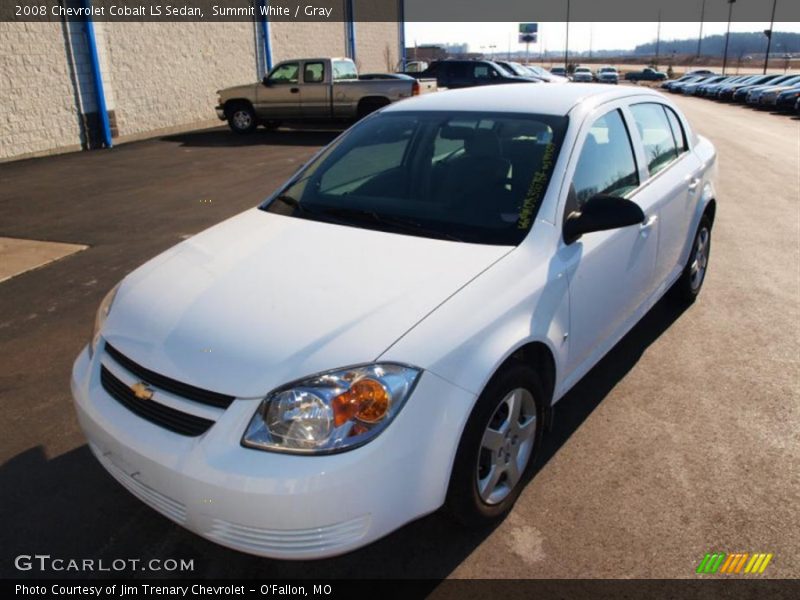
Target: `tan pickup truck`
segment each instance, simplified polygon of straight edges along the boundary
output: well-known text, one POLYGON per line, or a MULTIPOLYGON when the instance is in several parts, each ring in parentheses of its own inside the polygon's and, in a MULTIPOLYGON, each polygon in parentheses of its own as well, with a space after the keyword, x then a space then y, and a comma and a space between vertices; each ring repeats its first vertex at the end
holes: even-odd
POLYGON ((367 79, 360 79, 354 62, 346 58, 304 58, 284 61, 278 64, 258 83, 232 87, 218 91, 217 115, 222 120, 226 120, 233 131, 241 134, 253 132, 259 124, 273 129, 286 122, 311 121, 342 121, 358 119, 384 106, 402 99, 436 90, 436 80, 418 80, 408 77, 389 74, 371 76, 367 79))

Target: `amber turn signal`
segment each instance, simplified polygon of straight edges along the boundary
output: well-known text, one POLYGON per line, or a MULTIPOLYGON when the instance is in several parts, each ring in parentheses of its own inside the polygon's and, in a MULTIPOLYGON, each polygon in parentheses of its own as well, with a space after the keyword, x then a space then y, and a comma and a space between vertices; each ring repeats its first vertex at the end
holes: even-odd
POLYGON ((354 418, 366 423, 374 423, 379 421, 387 414, 390 404, 390 398, 388 392, 384 386, 376 380, 368 378, 364 378, 353 383, 349 390, 333 399, 332 404, 334 415, 334 423, 337 427, 354 418))

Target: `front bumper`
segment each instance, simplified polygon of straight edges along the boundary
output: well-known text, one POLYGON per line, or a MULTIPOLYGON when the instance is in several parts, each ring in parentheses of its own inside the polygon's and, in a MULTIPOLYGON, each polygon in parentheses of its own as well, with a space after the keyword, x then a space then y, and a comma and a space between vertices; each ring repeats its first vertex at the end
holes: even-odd
POLYGON ((343 553, 374 541, 410 521, 439 508, 444 500, 459 436, 476 397, 429 372, 423 373, 411 397, 390 426, 374 440, 354 450, 327 456, 301 456, 268 452, 241 447, 240 439, 260 399, 236 399, 200 437, 181 436, 135 415, 105 392, 100 381, 100 365, 114 362, 100 351, 92 359, 84 349, 74 364, 71 385, 78 418, 93 453, 114 478, 141 500, 180 525, 221 545, 253 554, 284 559, 320 558, 343 553))
POLYGON ((217 116, 220 120, 226 120, 225 110, 224 107, 220 106, 216 106, 215 109, 217 116))

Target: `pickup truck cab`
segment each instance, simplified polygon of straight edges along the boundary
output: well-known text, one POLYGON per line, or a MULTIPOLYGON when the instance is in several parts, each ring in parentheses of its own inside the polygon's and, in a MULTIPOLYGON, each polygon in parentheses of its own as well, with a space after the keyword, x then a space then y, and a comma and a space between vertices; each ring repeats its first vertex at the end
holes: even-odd
POLYGON ((647 67, 640 71, 629 72, 625 75, 625 79, 629 81, 667 81, 667 74, 649 67, 647 67))
POLYGON ((355 63, 347 58, 305 58, 288 60, 277 64, 260 82, 227 88, 218 91, 217 117, 226 121, 234 132, 243 134, 253 132, 259 124, 272 129, 285 122, 312 121, 344 121, 358 119, 393 102, 436 89, 436 82, 410 79, 390 79, 360 80, 355 63))

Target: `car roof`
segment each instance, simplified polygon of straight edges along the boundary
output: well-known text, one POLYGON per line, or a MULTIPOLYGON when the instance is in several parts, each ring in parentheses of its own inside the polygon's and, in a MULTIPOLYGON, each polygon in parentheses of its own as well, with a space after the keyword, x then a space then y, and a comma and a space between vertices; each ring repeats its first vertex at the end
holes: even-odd
POLYGON ((421 95, 388 106, 381 112, 426 111, 460 111, 543 114, 564 116, 581 103, 590 102, 594 105, 626 97, 651 96, 655 99, 665 99, 661 93, 642 87, 623 87, 607 90, 602 86, 591 84, 571 83, 567 85, 558 85, 543 83, 521 83, 484 86, 443 91, 421 95))

